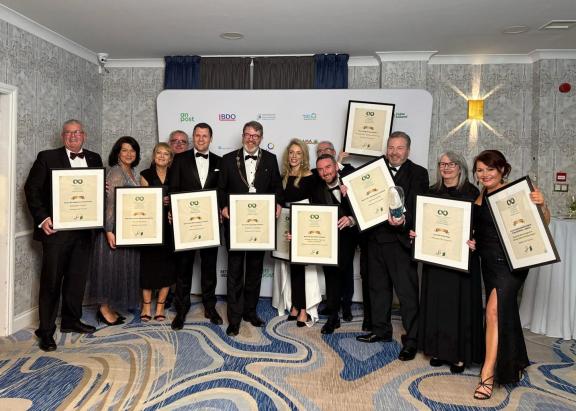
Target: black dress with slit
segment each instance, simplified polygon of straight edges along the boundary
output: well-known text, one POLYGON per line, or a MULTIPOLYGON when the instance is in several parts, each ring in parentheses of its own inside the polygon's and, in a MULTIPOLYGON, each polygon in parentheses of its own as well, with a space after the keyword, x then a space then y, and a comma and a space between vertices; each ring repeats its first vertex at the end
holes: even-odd
POLYGON ((475 205, 474 234, 477 249, 481 259, 481 265, 487 302, 492 290, 496 290, 498 313, 498 344, 494 380, 500 384, 517 383, 520 379, 523 371, 529 364, 519 313, 518 300, 518 292, 522 287, 527 276, 529 270, 511 271, 499 238, 496 227, 490 212, 486 198, 484 194, 481 206, 475 205))
MULTIPOLYGON (((424 264, 421 285, 421 292, 419 322, 419 347, 426 355, 452 363, 463 362, 465 366, 474 363, 481 364, 484 358, 484 340, 482 294, 480 264, 477 253, 471 252, 469 272, 464 272, 444 267, 424 264)), ((456 187, 447 187, 443 186, 437 190, 431 190, 429 194, 447 198, 474 201, 478 196, 479 190, 470 183, 466 183, 459 191, 456 187)))

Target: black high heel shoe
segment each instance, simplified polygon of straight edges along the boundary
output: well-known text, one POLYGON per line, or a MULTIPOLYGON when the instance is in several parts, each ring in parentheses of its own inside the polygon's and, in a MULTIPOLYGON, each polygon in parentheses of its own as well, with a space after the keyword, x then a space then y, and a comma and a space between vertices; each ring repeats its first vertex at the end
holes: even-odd
POLYGON ((297 315, 298 314, 294 315, 291 314, 292 310, 295 307, 291 307, 289 314, 287 318, 287 321, 294 321, 297 319, 297 315))
POLYGON ((307 320, 305 321, 301 321, 297 320, 296 325, 297 323, 297 327, 302 327, 306 326, 306 322, 311 321, 311 317, 308 313, 307 315, 307 320))
POLYGON ((108 321, 104 316, 100 310, 101 309, 97 309, 96 317, 98 324, 103 323, 109 326, 112 326, 124 324, 124 321, 119 317, 113 322, 108 321))

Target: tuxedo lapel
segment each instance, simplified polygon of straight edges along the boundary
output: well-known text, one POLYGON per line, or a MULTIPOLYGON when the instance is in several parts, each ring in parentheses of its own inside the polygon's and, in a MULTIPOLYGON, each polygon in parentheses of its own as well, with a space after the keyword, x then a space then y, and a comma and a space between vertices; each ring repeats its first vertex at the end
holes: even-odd
POLYGON ((210 152, 209 155, 209 168, 206 180, 204 187, 215 187, 217 183, 218 175, 219 177, 218 163, 217 156, 210 152))
POLYGON ((64 146, 59 151, 58 156, 58 160, 60 164, 58 168, 72 168, 69 160, 67 152, 64 146))
POLYGON ((196 162, 196 158, 195 155, 194 150, 190 150, 191 154, 191 158, 190 165, 192 175, 199 187, 203 188, 201 182, 196 162))
POLYGON ((242 149, 241 148, 238 152, 237 157, 237 165, 239 162, 239 169, 240 173, 243 178, 244 181, 247 181, 247 177, 246 173, 245 162, 242 149))

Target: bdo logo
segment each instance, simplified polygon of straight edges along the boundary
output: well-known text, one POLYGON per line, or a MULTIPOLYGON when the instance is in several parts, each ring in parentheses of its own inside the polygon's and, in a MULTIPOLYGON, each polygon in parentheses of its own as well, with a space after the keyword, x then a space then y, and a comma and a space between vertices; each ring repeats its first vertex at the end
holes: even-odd
POLYGON ((232 113, 220 113, 218 117, 219 119, 219 121, 236 121, 237 117, 236 114, 232 113))

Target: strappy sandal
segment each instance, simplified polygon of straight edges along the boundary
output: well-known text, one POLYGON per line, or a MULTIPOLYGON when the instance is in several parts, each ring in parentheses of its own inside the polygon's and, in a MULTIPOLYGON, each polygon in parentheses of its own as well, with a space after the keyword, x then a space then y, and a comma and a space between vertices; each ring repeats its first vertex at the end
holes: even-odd
MULTIPOLYGON (((158 314, 154 316, 154 320, 156 321, 163 322, 166 318, 166 316, 162 314, 158 314)), ((162 302, 158 301, 157 300, 156 309, 158 308, 158 305, 164 305, 165 303, 165 301, 162 302)))
POLYGON ((480 381, 474 393, 474 398, 478 400, 487 400, 491 398, 493 391, 494 380, 494 376, 490 376, 484 380, 480 380, 480 381), (482 388, 488 392, 481 391, 482 388), (491 382, 487 382, 491 380, 493 381, 491 382))
MULTIPOLYGON (((149 322, 152 318, 150 315, 146 314, 141 314, 140 317, 141 321, 145 322, 149 322)), ((144 305, 150 305, 151 303, 151 301, 146 302, 144 301, 141 303, 144 305)))

